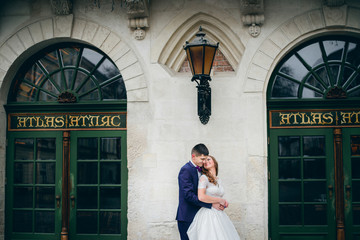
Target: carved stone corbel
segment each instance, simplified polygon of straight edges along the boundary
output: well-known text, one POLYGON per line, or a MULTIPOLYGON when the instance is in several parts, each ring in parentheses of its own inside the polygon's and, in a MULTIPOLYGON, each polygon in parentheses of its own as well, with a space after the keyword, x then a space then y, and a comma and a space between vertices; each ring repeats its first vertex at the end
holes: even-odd
POLYGON ((261 30, 261 25, 263 25, 265 19, 264 14, 264 0, 240 0, 241 4, 242 21, 244 25, 248 26, 249 27, 248 31, 251 36, 256 37, 260 34, 261 30))
POLYGON ((50 4, 53 12, 55 15, 67 15, 72 14, 73 0, 50 0, 50 4))
POLYGON ((148 21, 149 13, 149 4, 148 0, 126 0, 127 11, 128 19, 128 27, 134 30, 134 38, 138 40, 141 40, 145 38, 146 33, 144 29, 145 28, 149 27, 148 21))

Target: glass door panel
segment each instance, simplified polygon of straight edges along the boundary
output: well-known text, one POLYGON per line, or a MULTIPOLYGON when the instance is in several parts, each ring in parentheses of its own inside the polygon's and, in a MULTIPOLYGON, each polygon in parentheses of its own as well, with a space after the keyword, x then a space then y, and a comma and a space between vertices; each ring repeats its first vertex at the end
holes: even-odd
POLYGON ((348 129, 344 129, 343 135, 344 147, 344 182, 345 210, 345 214, 346 234, 345 235, 347 240, 360 240, 360 129, 356 128, 350 128, 348 129))
POLYGON ((7 159, 6 218, 6 222, 10 225, 6 229, 6 236, 10 239, 55 239, 60 232, 59 222, 61 210, 56 201, 56 195, 61 195, 61 179, 62 141, 61 134, 52 132, 51 133, 33 132, 22 133, 18 132, 9 134, 8 144, 7 159))
POLYGON ((334 224, 335 215, 333 191, 334 181, 333 143, 332 131, 327 130, 318 130, 294 129, 290 130, 271 130, 270 137, 270 157, 269 161, 271 174, 270 183, 270 194, 271 230, 273 239, 284 239, 288 240, 295 239, 324 239, 328 240, 335 239, 334 224))
POLYGON ((124 131, 118 131, 106 132, 100 131, 86 132, 72 132, 71 137, 72 146, 71 155, 72 163, 70 171, 70 175, 73 182, 71 191, 70 230, 70 237, 74 239, 112 239, 126 235, 126 188, 121 187, 126 185, 127 178, 126 156, 125 147, 126 141, 124 131))

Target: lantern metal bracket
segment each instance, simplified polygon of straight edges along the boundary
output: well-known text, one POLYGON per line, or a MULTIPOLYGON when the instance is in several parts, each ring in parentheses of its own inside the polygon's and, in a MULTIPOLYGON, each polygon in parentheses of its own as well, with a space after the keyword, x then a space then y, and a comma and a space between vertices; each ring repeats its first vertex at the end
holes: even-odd
POLYGON ((211 90, 209 82, 212 79, 207 75, 194 75, 191 81, 195 81, 197 83, 198 95, 198 115, 201 123, 205 125, 206 124, 207 124, 210 118, 211 114, 211 90))
POLYGON ((184 49, 186 52, 189 63, 193 76, 191 80, 197 82, 198 98, 197 100, 198 104, 198 115, 201 123, 205 125, 209 121, 211 114, 211 90, 209 82, 211 80, 210 76, 211 70, 215 56, 219 43, 213 44, 208 40, 205 37, 206 34, 202 31, 202 27, 200 25, 199 30, 195 38, 190 44, 187 40, 185 43, 184 49))

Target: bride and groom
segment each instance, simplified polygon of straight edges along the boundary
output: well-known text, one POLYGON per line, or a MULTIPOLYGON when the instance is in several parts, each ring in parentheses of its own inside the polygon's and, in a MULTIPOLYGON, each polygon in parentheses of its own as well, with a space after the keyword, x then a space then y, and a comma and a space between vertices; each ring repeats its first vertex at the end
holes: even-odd
POLYGON ((178 223, 178 227, 180 234, 181 240, 241 240, 234 226, 229 218, 223 210, 228 206, 228 202, 222 198, 224 194, 224 189, 219 178, 217 177, 218 171, 218 164, 215 158, 209 155, 207 147, 203 144, 197 144, 192 150, 191 154, 192 159, 182 167, 178 175, 179 193, 179 204, 176 219, 178 223))

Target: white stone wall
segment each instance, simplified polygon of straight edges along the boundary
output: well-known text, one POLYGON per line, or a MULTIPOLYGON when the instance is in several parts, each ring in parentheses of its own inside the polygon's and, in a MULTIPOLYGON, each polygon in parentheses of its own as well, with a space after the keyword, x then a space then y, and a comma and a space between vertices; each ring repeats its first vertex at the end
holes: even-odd
MULTIPOLYGON (((322 7, 323 0, 282 1, 278 0, 265 1, 265 22, 258 37, 254 38, 249 35, 246 27, 242 25, 239 0, 150 0, 150 26, 146 31, 146 39, 139 41, 134 39, 132 30, 127 26, 126 10, 117 0, 112 11, 112 0, 99 0, 100 7, 94 5, 94 0, 74 0, 73 14, 66 16, 53 16, 48 0, 25 1, 16 0, 2 8, 0 19, 0 105, 5 104, 13 74, 25 58, 48 44, 65 40, 81 41, 96 46, 109 55, 119 68, 123 75, 128 93, 128 139, 127 146, 129 175, 128 188, 128 240, 179 239, 175 218, 178 201, 177 175, 179 170, 190 158, 190 150, 196 143, 204 142, 219 162, 220 171, 219 175, 225 185, 226 197, 230 203, 227 213, 233 221, 242 239, 251 240, 268 239, 267 135, 266 104, 266 87, 272 71, 281 58, 298 43, 329 32, 360 35, 360 1, 348 0, 347 5, 339 8, 322 7), (176 72, 177 67, 185 57, 182 46, 200 24, 205 24, 211 38, 220 40, 220 47, 235 69, 234 73, 215 73, 212 77, 212 115, 207 125, 202 125, 197 116, 197 99, 196 84, 191 82, 190 74, 176 72)), ((6 134, 6 113, 1 107, 0 115, 0 233, 4 231, 5 138, 6 134)))

